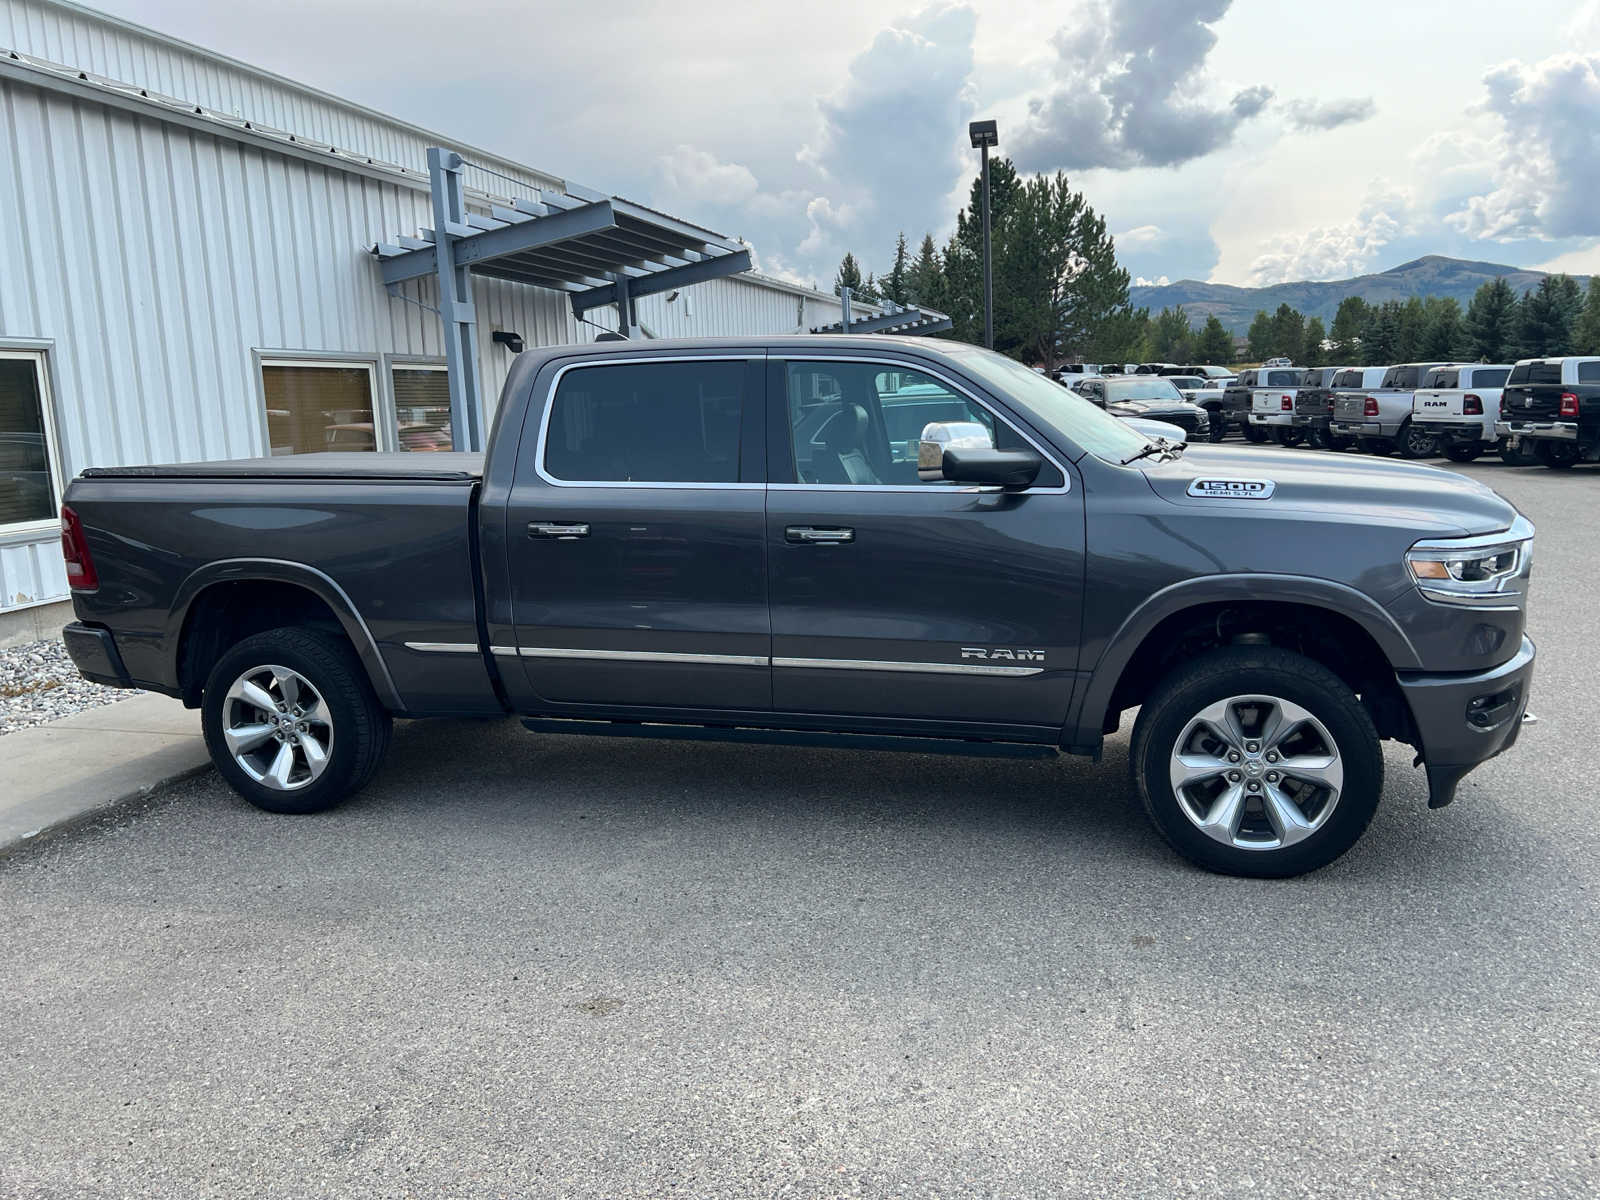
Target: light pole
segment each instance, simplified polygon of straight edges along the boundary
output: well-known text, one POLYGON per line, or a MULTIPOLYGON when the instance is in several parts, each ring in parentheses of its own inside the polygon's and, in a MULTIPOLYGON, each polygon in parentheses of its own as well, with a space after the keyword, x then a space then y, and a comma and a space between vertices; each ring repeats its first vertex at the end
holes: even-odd
POLYGON ((982 214, 985 345, 992 350, 994 343, 992 265, 989 166, 989 148, 997 145, 997 123, 991 120, 969 122, 969 134, 972 146, 981 150, 982 214))

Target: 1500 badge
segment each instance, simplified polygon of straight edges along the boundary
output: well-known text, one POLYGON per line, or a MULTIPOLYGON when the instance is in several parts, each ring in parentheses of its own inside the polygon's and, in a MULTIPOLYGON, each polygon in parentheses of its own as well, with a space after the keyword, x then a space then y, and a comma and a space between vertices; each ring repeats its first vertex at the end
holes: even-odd
POLYGON ((1275 482, 1270 480, 1250 479, 1197 478, 1188 485, 1187 494, 1193 497, 1250 500, 1266 500, 1274 494, 1275 482))

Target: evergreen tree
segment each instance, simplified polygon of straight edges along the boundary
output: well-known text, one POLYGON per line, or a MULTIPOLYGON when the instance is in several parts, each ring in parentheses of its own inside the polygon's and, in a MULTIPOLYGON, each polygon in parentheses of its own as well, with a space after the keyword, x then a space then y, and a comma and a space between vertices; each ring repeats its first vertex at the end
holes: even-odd
POLYGON ((1179 305, 1176 309, 1163 308, 1154 320, 1151 339, 1151 350, 1155 360, 1181 364, 1190 361, 1193 355, 1194 337, 1187 314, 1179 305))
POLYGON ((1228 365, 1233 361, 1234 353, 1233 337, 1215 314, 1209 315, 1197 339, 1193 352, 1194 359, 1205 365, 1228 365))
POLYGON ((1363 355, 1364 365, 1377 366, 1388 365, 1398 361, 1397 354, 1399 316, 1400 304, 1390 301, 1377 308, 1369 307, 1369 317, 1362 336, 1365 351, 1363 355))
POLYGON ((908 303, 929 307, 935 311, 944 312, 943 266, 931 234, 925 234, 918 255, 908 271, 908 303))
POLYGON ((1274 331, 1272 319, 1263 309, 1258 311, 1247 332, 1248 354, 1250 360, 1260 362, 1274 355, 1273 347, 1274 331))
POLYGON ((1117 370, 1124 363, 1151 361, 1150 334, 1151 323, 1148 309, 1127 307, 1113 312, 1102 321, 1086 342, 1083 357, 1090 361, 1115 364, 1117 370))
POLYGON ((1305 324, 1303 364, 1309 367, 1328 365, 1328 351, 1323 347, 1327 337, 1321 317, 1313 317, 1305 324))
POLYGON ((910 303, 911 263, 905 234, 901 231, 897 238, 891 271, 882 281, 881 289, 883 298, 903 306, 910 303))
POLYGON ((1463 325, 1460 305, 1454 298, 1430 297, 1425 301, 1426 317, 1418 350, 1419 358, 1430 361, 1459 361, 1470 353, 1463 325))
POLYGON ((1421 355, 1421 347, 1427 319, 1427 310, 1421 297, 1413 296, 1402 304, 1396 302, 1396 341, 1393 353, 1395 362, 1417 361, 1421 355))
POLYGON ((1335 315, 1331 331, 1332 355, 1337 362, 1345 364, 1366 363, 1362 344, 1362 333, 1370 319, 1370 307, 1360 296, 1350 296, 1341 300, 1335 315))
POLYGON ((1584 309, 1583 296, 1575 280, 1566 274, 1546 275, 1536 288, 1525 295, 1521 307, 1521 346, 1523 355, 1552 357, 1571 354, 1576 341, 1578 325, 1584 309))
POLYGON ((858 293, 860 299, 867 303, 875 304, 881 302, 882 294, 873 275, 869 272, 858 293))
POLYGON ((863 282, 861 271, 853 253, 847 251, 837 271, 833 286, 834 295, 840 295, 844 287, 851 287, 853 295, 859 295, 863 282))
POLYGON ((1301 313, 1285 302, 1281 304, 1271 319, 1271 356, 1282 356, 1297 364, 1302 361, 1304 348, 1304 319, 1301 313))
POLYGON ((1577 326, 1575 337, 1575 352, 1584 355, 1600 355, 1600 274, 1590 277, 1587 289, 1585 305, 1577 326))
POLYGON ((1480 286, 1469 305, 1464 324, 1469 356, 1477 360, 1492 363, 1511 361, 1518 356, 1520 340, 1519 307, 1514 290, 1504 277, 1498 277, 1480 286))

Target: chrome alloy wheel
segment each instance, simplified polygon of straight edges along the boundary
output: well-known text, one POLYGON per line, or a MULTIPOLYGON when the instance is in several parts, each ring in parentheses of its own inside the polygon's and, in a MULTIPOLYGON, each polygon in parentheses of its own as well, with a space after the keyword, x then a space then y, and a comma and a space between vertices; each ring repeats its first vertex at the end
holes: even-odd
POLYGON ((1243 694, 1213 703, 1189 720, 1171 751, 1169 771, 1171 786, 1186 817, 1204 834, 1226 845, 1245 850, 1276 850, 1302 841, 1324 826, 1336 807, 1344 781, 1344 768, 1337 744, 1324 725, 1305 708, 1278 697, 1243 694))
POLYGON ((321 776, 328 763, 335 732, 321 695, 309 681, 290 668, 267 664, 242 673, 228 690, 223 706, 223 737, 236 763, 252 780, 274 790, 291 791, 307 786, 321 776))

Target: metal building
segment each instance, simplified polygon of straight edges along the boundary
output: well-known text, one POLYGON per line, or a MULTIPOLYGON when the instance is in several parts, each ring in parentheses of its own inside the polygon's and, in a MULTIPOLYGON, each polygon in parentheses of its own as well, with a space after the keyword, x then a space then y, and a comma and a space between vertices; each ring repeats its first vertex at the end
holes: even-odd
POLYGON ((449 355, 462 354, 456 376, 492 406, 516 346, 586 341, 619 324, 656 336, 790 333, 841 321, 836 298, 748 271, 737 244, 688 222, 613 198, 166 36, 61 0, 0 0, 0 616, 67 596, 56 512, 63 484, 85 466, 252 456, 324 449, 434 449, 477 440, 451 417, 449 355), (554 254, 489 255, 477 233, 525 240, 523 229, 586 208, 592 243, 554 254), (440 305, 439 240, 483 257, 451 274, 462 290, 440 305), (434 205, 441 164, 458 192, 455 215, 434 205), (430 179, 429 149, 443 149, 430 179), (596 227, 602 205, 614 225, 596 227), (677 237, 653 243, 662 227, 677 237))

